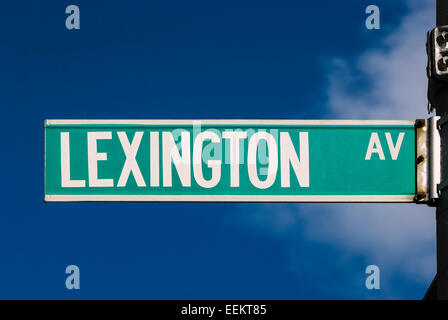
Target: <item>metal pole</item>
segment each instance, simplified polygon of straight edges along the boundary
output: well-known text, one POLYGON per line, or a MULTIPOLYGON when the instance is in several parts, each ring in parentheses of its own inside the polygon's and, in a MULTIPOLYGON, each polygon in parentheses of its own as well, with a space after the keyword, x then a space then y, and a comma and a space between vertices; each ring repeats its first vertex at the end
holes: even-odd
POLYGON ((437 26, 448 25, 448 1, 446 0, 437 0, 436 5, 436 24, 437 26))
MULTIPOLYGON (((424 299, 431 299, 444 300, 448 299, 448 189, 446 184, 448 181, 448 165, 444 167, 443 163, 448 163, 448 116, 444 110, 436 109, 437 115, 441 116, 438 127, 440 131, 441 149, 441 183, 439 186, 440 196, 436 211, 436 231, 437 253, 437 273, 426 294, 424 299)), ((436 5, 436 21, 437 27, 445 25, 448 25, 448 0, 437 0, 436 5)), ((444 86, 442 90, 448 90, 448 86, 444 86)))
MULTIPOLYGON (((436 287, 437 299, 448 299, 448 188, 446 188, 445 184, 448 178, 448 166, 441 165, 441 177, 440 200, 437 206, 436 213, 436 230, 437 252, 437 264, 436 287)), ((448 153, 446 147, 448 143, 448 123, 445 123, 448 119, 446 115, 439 120, 440 127, 441 149, 441 163, 448 163, 448 153)))

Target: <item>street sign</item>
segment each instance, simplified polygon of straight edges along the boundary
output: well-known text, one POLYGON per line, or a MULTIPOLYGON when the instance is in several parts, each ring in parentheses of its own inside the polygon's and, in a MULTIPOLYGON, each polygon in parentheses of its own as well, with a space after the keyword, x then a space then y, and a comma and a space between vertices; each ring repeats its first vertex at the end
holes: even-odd
POLYGON ((162 201, 269 202, 413 202, 416 191, 416 140, 415 121, 298 120, 45 120, 45 201, 162 201))

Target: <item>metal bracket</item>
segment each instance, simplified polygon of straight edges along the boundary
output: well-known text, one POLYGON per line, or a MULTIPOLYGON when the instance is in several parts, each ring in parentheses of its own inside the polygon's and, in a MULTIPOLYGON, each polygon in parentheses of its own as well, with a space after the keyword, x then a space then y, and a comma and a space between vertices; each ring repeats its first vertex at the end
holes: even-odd
POLYGON ((443 183, 441 185, 441 158, 440 137, 439 130, 448 120, 440 121, 438 116, 434 116, 428 119, 419 119, 415 121, 416 135, 416 191, 415 202, 420 203, 425 203, 429 205, 434 205, 439 197, 440 188, 442 187, 443 183))

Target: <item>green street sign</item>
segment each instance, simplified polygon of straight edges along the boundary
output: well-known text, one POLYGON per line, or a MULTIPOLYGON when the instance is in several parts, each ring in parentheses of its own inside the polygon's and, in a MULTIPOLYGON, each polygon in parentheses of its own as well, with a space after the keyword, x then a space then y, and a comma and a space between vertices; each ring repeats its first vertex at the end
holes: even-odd
POLYGON ((45 201, 163 201, 270 202, 412 202, 416 193, 416 137, 414 121, 297 120, 45 120, 45 201))

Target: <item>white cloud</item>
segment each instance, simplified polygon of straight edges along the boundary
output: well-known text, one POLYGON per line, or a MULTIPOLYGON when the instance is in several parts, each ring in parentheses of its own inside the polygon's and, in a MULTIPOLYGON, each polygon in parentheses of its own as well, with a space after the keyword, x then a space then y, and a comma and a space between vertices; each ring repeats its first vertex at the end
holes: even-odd
POLYGON ((419 1, 417 7, 416 2, 411 2, 411 12, 404 17, 400 26, 384 40, 384 45, 379 48, 374 48, 364 53, 354 62, 336 58, 332 62, 333 72, 329 74, 328 105, 333 116, 340 118, 365 119, 413 119, 426 117, 426 85, 427 81, 425 76, 426 60, 425 43, 427 30, 431 29, 434 23, 434 1, 419 1), (368 89, 354 93, 352 88, 356 81, 365 81, 369 84, 368 89))
MULTIPOLYGON (((247 221, 254 229, 285 238, 291 247, 291 264, 298 264, 293 241, 303 241, 302 237, 296 237, 297 229, 305 233, 307 238, 317 242, 342 248, 352 256, 360 256, 382 268, 382 283, 386 282, 398 274, 407 278, 412 283, 429 284, 436 272, 435 241, 435 209, 424 205, 404 204, 311 204, 289 205, 266 205, 256 213, 251 213, 247 221)), ((435 1, 411 1, 409 5, 409 12, 403 19, 396 31, 386 37, 380 47, 370 49, 351 62, 340 58, 332 59, 331 67, 332 71, 328 78, 328 118, 365 119, 407 119, 426 118, 426 54, 424 44, 426 40, 426 33, 434 24, 435 1), (354 83, 362 79, 367 82, 366 89, 355 91, 351 88, 360 88, 354 83)), ((398 288, 389 288, 388 297, 399 297, 406 294, 398 288)))
MULTIPOLYGON (((334 59, 334 71, 329 75, 328 104, 331 114, 338 118, 367 119, 412 119, 428 117, 426 110, 427 101, 426 97, 427 81, 425 74, 426 62, 426 54, 424 44, 426 40, 426 31, 434 26, 435 1, 411 1, 409 12, 403 19, 396 31, 385 38, 383 46, 369 50, 357 58, 353 66, 344 59, 334 59), (368 84, 367 89, 354 94, 350 88, 358 79, 365 79, 368 84)), ((435 209, 420 205, 356 204, 343 205, 321 208, 332 212, 324 216, 326 220, 315 218, 319 214, 308 215, 309 228, 317 231, 316 239, 322 238, 352 249, 388 268, 394 268, 395 272, 402 272, 414 281, 429 283, 435 274, 435 209)), ((320 207, 310 208, 313 212, 318 211, 320 207)))
POLYGON ((338 205, 321 205, 311 206, 299 211, 307 223, 307 235, 316 241, 321 241, 341 246, 356 254, 362 255, 372 263, 389 269, 387 273, 393 276, 395 272, 407 276, 413 281, 426 283, 430 282, 435 274, 435 226, 434 209, 422 205, 384 204, 342 204, 338 205))

